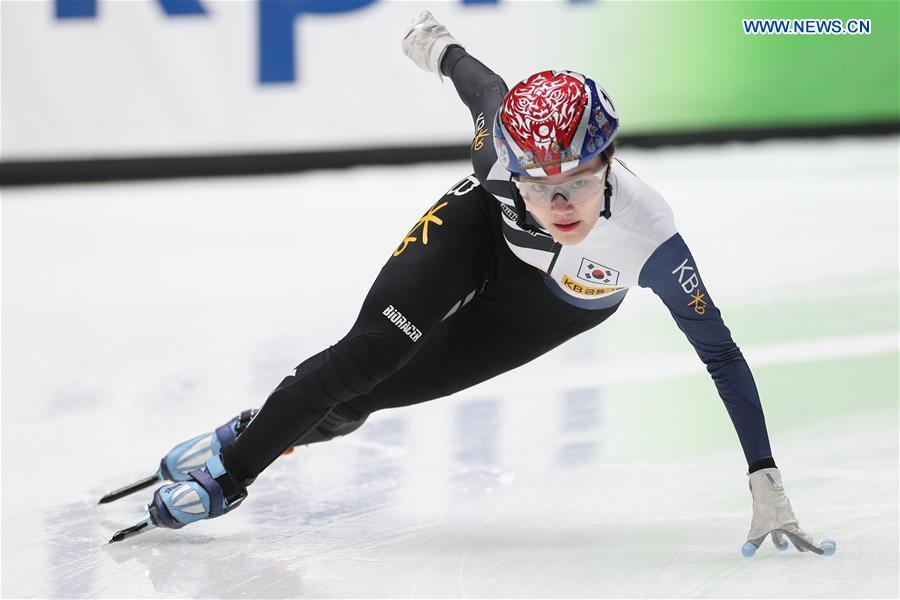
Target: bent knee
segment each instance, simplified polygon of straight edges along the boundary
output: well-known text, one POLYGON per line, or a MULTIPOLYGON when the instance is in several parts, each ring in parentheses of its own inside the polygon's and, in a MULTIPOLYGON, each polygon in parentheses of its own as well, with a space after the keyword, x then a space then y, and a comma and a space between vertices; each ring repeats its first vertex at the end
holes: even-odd
POLYGON ((361 427, 368 417, 368 413, 360 415, 351 410, 342 403, 334 407, 319 424, 311 431, 295 442, 294 446, 311 444, 326 441, 349 434, 361 427))

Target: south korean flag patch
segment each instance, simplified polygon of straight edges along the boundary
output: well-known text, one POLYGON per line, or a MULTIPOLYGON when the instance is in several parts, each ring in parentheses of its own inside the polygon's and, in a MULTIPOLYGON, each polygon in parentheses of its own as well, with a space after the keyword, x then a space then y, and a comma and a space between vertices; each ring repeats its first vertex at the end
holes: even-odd
POLYGON ((617 284, 620 272, 616 270, 586 258, 583 258, 581 264, 577 277, 583 281, 596 284, 613 285, 617 284))

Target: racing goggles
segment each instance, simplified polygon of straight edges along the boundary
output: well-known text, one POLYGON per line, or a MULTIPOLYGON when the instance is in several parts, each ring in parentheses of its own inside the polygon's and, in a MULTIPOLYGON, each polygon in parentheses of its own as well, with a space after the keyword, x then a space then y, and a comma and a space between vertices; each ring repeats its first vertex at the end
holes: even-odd
POLYGON ((560 183, 550 183, 543 181, 515 180, 516 185, 523 198, 534 204, 544 207, 550 207, 554 198, 558 195, 562 196, 568 203, 575 204, 584 202, 603 190, 607 165, 594 172, 587 172, 580 174, 573 179, 560 183))

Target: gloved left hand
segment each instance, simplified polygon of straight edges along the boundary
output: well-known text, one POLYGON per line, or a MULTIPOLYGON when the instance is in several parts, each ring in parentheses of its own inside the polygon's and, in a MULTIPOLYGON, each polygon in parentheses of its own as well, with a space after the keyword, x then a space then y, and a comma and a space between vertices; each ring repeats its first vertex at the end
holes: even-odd
POLYGON ((789 547, 785 537, 801 552, 809 551, 822 555, 832 555, 836 550, 836 541, 827 538, 819 544, 815 544, 811 536, 800 528, 789 500, 785 494, 780 472, 777 468, 764 468, 749 475, 749 484, 753 502, 753 515, 747 541, 742 548, 742 553, 748 557, 753 556, 768 534, 771 535, 774 543, 780 550, 785 550, 789 547))

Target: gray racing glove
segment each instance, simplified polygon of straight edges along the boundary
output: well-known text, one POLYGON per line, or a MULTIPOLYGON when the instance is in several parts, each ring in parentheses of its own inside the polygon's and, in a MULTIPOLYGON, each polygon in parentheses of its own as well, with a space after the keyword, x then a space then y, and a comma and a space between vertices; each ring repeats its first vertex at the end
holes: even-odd
POLYGON ((774 544, 781 550, 785 550, 789 547, 786 538, 801 552, 809 551, 822 555, 832 555, 836 549, 836 541, 827 538, 817 545, 807 533, 800 529, 789 500, 785 494, 779 470, 775 468, 764 468, 749 475, 749 485, 753 501, 753 514, 747 541, 742 547, 742 554, 747 557, 752 557, 767 536, 771 534, 774 544))
POLYGON ((401 43, 402 50, 415 64, 425 71, 437 74, 441 80, 443 79, 440 69, 440 61, 448 47, 452 45, 463 46, 454 39, 445 26, 438 22, 427 9, 413 19, 401 43))

